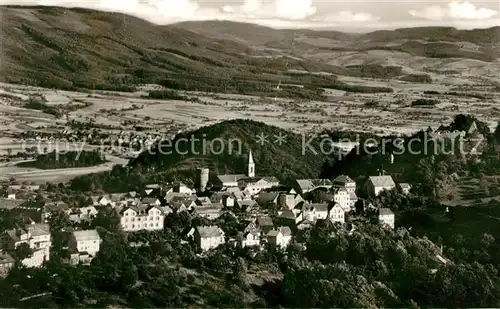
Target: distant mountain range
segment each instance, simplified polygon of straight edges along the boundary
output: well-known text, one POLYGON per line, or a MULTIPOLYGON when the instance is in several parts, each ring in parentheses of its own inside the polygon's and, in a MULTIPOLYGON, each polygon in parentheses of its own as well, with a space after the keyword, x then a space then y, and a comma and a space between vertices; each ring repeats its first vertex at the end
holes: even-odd
MULTIPOLYGON (((156 25, 141 19, 121 14, 83 9, 48 7, 2 6, 0 12, 2 19, 2 44, 1 81, 65 89, 91 88, 95 89, 132 90, 133 85, 144 83, 155 83, 177 89, 315 98, 317 93, 311 89, 276 91, 275 86, 279 80, 314 87, 337 83, 335 76, 310 76, 306 79, 294 77, 290 70, 309 72, 326 72, 338 75, 363 76, 366 70, 343 63, 335 63, 318 55, 335 55, 342 52, 363 53, 374 50, 406 53, 410 55, 426 57, 454 57, 490 61, 499 55, 500 27, 468 31, 451 28, 415 28, 390 31, 378 31, 366 34, 350 34, 333 31, 289 30, 277 30, 249 24, 222 21, 200 22, 188 22, 165 26, 156 25)), ((384 71, 377 67, 371 77, 385 78, 394 76, 378 76, 384 71)), ((385 66, 384 61, 373 65, 385 66)), ((359 65, 371 65, 368 61, 359 65)))

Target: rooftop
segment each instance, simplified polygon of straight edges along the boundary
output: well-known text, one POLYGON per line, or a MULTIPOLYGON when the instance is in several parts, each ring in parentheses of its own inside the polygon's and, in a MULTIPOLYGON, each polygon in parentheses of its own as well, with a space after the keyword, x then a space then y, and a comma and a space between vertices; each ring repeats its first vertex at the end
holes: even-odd
POLYGON ((379 215, 393 215, 394 213, 388 208, 380 208, 379 211, 379 215))
POLYGON ((385 175, 383 176, 370 176, 369 179, 375 187, 382 187, 395 186, 395 182, 394 181, 390 175, 385 175))
POLYGON ((224 236, 224 232, 217 226, 198 226, 196 229, 201 237, 217 237, 224 236))
POLYGON ((95 240, 99 240, 101 239, 97 231, 98 230, 93 229, 95 230, 90 230, 74 231, 73 234, 77 242, 82 241, 95 240))

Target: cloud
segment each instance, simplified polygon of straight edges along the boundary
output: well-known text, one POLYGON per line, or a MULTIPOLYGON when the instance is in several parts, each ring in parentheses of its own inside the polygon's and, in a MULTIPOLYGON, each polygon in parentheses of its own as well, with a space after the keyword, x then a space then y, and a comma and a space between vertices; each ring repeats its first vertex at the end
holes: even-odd
POLYGON ((433 5, 434 6, 429 6, 419 10, 410 10, 409 14, 415 17, 436 21, 451 20, 487 20, 493 17, 499 13, 494 10, 486 8, 477 8, 474 4, 467 2, 451 2, 445 7, 433 5))
POLYGON ((435 5, 427 6, 422 2, 428 0, 401 0, 402 3, 406 1, 406 5, 421 5, 413 10, 408 11, 409 7, 403 7, 395 6, 393 1, 380 2, 361 0, 346 1, 342 0, 333 0, 329 1, 319 0, 0 0, 0 5, 10 4, 27 5, 46 5, 70 7, 82 7, 99 10, 119 12, 139 17, 158 24, 167 24, 189 20, 225 20, 254 23, 266 26, 280 28, 315 28, 351 31, 368 31, 378 29, 392 29, 402 27, 444 25, 460 28, 480 28, 498 25, 497 11, 493 10, 494 6, 488 8, 476 7, 472 2, 480 0, 468 0, 471 2, 453 2, 446 5, 435 5))
POLYGON ((340 11, 339 13, 326 15, 321 17, 316 18, 312 19, 316 21, 321 21, 327 23, 342 23, 363 22, 374 22, 380 20, 380 16, 375 16, 370 13, 362 12, 357 13, 350 11, 340 11))
POLYGON ((316 7, 312 6, 312 0, 276 0, 276 12, 278 17, 286 19, 297 20, 301 20, 311 16, 316 13, 317 9, 316 7))

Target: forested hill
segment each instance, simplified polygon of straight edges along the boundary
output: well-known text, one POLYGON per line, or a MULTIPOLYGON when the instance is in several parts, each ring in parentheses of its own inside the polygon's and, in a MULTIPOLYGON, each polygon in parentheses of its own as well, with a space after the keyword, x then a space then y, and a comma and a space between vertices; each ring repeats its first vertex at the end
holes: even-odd
MULTIPOLYGON (((317 70, 321 66, 313 61, 276 58, 255 58, 252 50, 245 45, 229 40, 215 40, 178 27, 156 25, 138 18, 122 14, 85 9, 52 7, 0 6, 0 13, 2 17, 2 73, 0 81, 70 90, 83 89, 102 89, 132 92, 137 84, 160 84, 172 89, 253 94, 258 95, 264 94, 300 97, 297 93, 285 91, 274 93, 277 84, 286 69, 304 69, 317 70)), ((321 64, 322 69, 328 71, 329 65, 321 64)), ((320 84, 326 81, 318 77, 320 84)), ((306 92, 295 88, 295 92, 306 92)))
POLYGON ((252 151, 256 167, 256 176, 275 176, 283 181, 290 181, 297 178, 316 178, 319 174, 327 156, 320 153, 319 139, 313 140, 310 144, 315 153, 307 146, 303 152, 303 146, 310 138, 304 140, 302 135, 296 134, 277 127, 250 120, 237 119, 226 121, 210 126, 203 127, 195 131, 183 133, 175 137, 174 141, 164 141, 157 145, 150 151, 145 151, 131 163, 131 167, 139 167, 147 173, 152 173, 164 176, 177 174, 189 176, 195 174, 197 168, 202 167, 210 168, 212 172, 220 174, 233 173, 246 175, 249 150, 252 151), (260 134, 265 137, 266 143, 261 143, 259 139, 260 134), (281 135, 282 141, 278 140, 281 135))

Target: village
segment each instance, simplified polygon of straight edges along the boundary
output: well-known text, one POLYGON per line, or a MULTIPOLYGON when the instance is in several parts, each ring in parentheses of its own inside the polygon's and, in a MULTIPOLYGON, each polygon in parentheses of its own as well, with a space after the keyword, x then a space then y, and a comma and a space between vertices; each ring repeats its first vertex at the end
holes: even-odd
MULTIPOLYGON (((396 184, 390 175, 370 176, 366 186, 361 189, 348 175, 342 175, 332 179, 297 179, 294 188, 283 191, 277 178, 273 176, 256 176, 258 168, 250 150, 248 155, 247 174, 218 175, 215 183, 209 184, 209 169, 200 168, 196 188, 189 188, 184 183, 158 184, 147 185, 144 192, 130 192, 96 196, 92 196, 87 206, 79 208, 71 208, 64 202, 47 202, 41 209, 23 205, 26 198, 36 198, 40 191, 40 185, 6 185, 6 196, 0 202, 2 209, 10 209, 21 213, 32 222, 23 229, 6 230, 2 236, 2 255, 0 261, 1 273, 5 276, 14 265, 15 261, 11 254, 20 246, 24 245, 33 250, 33 254, 21 261, 25 267, 42 267, 50 258, 51 234, 48 222, 51 216, 60 213, 67 215, 70 221, 75 224, 92 221, 102 207, 111 207, 120 219, 120 225, 124 232, 131 233, 142 231, 163 231, 165 218, 173 213, 187 212, 191 215, 212 220, 226 213, 235 216, 236 211, 247 224, 245 229, 240 231, 237 238, 228 238, 220 227, 215 225, 194 227, 186 231, 184 241, 194 242, 202 254, 223 244, 228 243, 241 247, 251 247, 263 249, 266 244, 285 250, 292 239, 295 231, 309 228, 319 220, 328 220, 335 224, 345 225, 351 213, 363 214, 370 209, 378 216, 379 223, 389 229, 395 229, 395 215, 389 208, 376 209, 364 199, 358 197, 359 192, 368 197, 375 197, 384 191, 397 190, 404 194, 410 194, 411 185, 406 183, 396 184), (326 193, 328 202, 314 203, 303 198, 317 189, 326 193)), ((81 263, 88 264, 99 250, 102 239, 96 230, 75 229, 72 233, 70 263, 75 264, 81 263)), ((355 225, 351 224, 351 230, 355 230, 355 225)))

